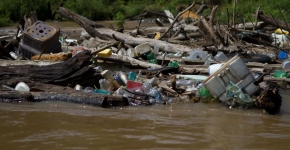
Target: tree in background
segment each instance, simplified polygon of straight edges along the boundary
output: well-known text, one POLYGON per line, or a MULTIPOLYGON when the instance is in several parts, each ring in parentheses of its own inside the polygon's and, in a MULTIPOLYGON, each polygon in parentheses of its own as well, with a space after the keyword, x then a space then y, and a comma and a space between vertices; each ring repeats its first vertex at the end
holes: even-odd
MULTIPOLYGON (((34 0, 0 0, 0 26, 7 25, 12 21, 17 22, 22 19, 24 15, 28 15, 32 11, 36 11, 39 20, 53 19, 54 13, 56 9, 62 1, 64 1, 64 7, 69 9, 92 20, 112 20, 117 17, 118 13, 122 13, 125 18, 131 17, 140 14, 142 14, 144 10, 157 10, 162 11, 166 9, 170 10, 173 14, 177 14, 176 7, 180 4, 189 5, 193 0, 64 0, 60 1, 58 0, 37 0, 37 2, 34 0)), ((237 24, 243 20, 250 21, 250 19, 257 8, 262 5, 262 10, 267 14, 271 13, 276 19, 281 19, 280 9, 281 7, 281 12, 288 21, 289 17, 288 7, 290 6, 290 0, 281 0, 277 1, 271 0, 239 0, 236 9, 237 15, 237 24)), ((228 18, 227 11, 227 7, 229 11, 230 19, 232 18, 233 0, 204 0, 210 8, 214 5, 219 5, 219 9, 217 10, 216 20, 226 24, 228 18)), ((210 9, 208 9, 201 15, 206 16, 210 14, 210 9)))

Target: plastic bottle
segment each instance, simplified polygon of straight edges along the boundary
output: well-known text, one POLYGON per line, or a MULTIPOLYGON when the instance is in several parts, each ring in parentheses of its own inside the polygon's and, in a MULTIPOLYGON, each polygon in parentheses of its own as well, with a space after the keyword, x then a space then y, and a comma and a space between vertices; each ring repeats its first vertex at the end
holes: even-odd
POLYGON ((160 99, 161 97, 160 93, 156 87, 155 87, 151 89, 148 94, 150 95, 155 99, 160 99))
POLYGON ((135 80, 137 82, 142 82, 142 74, 140 69, 139 72, 136 77, 135 80))
POLYGON ((148 61, 149 62, 155 64, 157 64, 157 60, 155 58, 153 53, 150 53, 146 55, 146 57, 148 61))
POLYGON ((147 59, 147 60, 151 60, 155 58, 153 53, 150 53, 146 55, 147 59))
POLYGON ((83 91, 86 92, 93 92, 94 90, 94 88, 90 87, 85 87, 83 91))
POLYGON ((136 73, 132 71, 131 70, 128 74, 128 80, 134 81, 136 77, 136 73))
POLYGON ((101 89, 96 89, 92 92, 99 94, 110 95, 110 91, 101 89))
POLYGON ((170 67, 178 67, 179 66, 177 61, 175 60, 171 62, 167 65, 170 67))
POLYGON ((180 97, 179 95, 179 100, 182 102, 190 102, 189 96, 187 95, 181 95, 180 97))
POLYGON ((156 58, 158 56, 159 52, 159 47, 157 47, 155 46, 153 50, 153 52, 156 58))
POLYGON ((120 77, 121 76, 115 75, 114 75, 113 79, 119 83, 119 85, 124 85, 120 77))
POLYGON ((283 78, 288 76, 288 73, 281 70, 275 70, 273 76, 277 78, 283 78))
POLYGON ((157 60, 156 59, 152 59, 147 62, 154 64, 157 64, 157 60))
POLYGON ((101 72, 99 73, 103 72, 103 70, 101 66, 96 66, 98 67, 94 67, 94 70, 97 72, 101 72))
POLYGON ((149 93, 150 89, 152 89, 152 84, 147 82, 142 84, 142 89, 145 94, 149 93))
POLYGON ((125 86, 126 84, 127 86, 127 82, 128 80, 126 74, 124 72, 120 72, 120 78, 125 86))
POLYGON ((123 95, 124 94, 124 90, 123 87, 118 88, 115 92, 114 95, 118 96, 119 95, 123 95))
POLYGON ((208 90, 203 86, 202 87, 198 89, 198 91, 201 101, 205 102, 209 102, 212 97, 208 90))
POLYGON ((99 82, 100 85, 100 89, 107 90, 108 89, 108 85, 106 79, 100 79, 99 82))

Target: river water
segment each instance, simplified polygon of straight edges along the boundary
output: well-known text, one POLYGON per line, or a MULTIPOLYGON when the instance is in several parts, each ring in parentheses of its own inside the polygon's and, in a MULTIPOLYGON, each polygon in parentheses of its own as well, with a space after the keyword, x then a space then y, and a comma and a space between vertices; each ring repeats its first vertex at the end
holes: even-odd
POLYGON ((0 103, 0 146, 2 150, 23 149, 30 150, 75 149, 87 150, 88 149, 239 149, 251 149, 255 150, 276 149, 289 149, 290 145, 290 104, 289 100, 290 94, 289 90, 286 91, 280 90, 283 100, 280 114, 272 116, 265 113, 261 110, 253 109, 245 110, 229 109, 217 103, 190 103, 136 107, 120 107, 107 109, 85 105, 61 102, 47 101, 35 103, 0 103))
POLYGON ((260 149, 289 149, 290 129, 289 91, 280 91, 283 98, 281 114, 273 116, 266 114, 261 110, 251 109, 247 110, 229 109, 217 103, 191 103, 164 105, 159 105, 144 107, 121 107, 108 109, 78 104, 48 101, 29 104, 27 103, 16 103, 18 104, 4 103, 0 103, 0 143, 1 149, 39 149, 43 150, 60 149, 260 149))

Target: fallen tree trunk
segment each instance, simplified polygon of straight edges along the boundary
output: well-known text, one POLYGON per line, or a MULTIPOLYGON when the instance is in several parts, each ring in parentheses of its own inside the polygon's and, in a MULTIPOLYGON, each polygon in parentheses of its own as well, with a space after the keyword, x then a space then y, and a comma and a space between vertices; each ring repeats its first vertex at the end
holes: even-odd
MULTIPOLYGON (((166 32, 164 31, 168 30, 169 27, 147 27, 143 29, 142 30, 147 33, 162 32, 166 32)), ((184 31, 189 32, 196 32, 200 29, 196 26, 184 25, 183 24, 184 28, 184 31)), ((135 29, 131 31, 133 34, 136 34, 137 30, 135 29)))
POLYGON ((83 90, 79 91, 69 87, 50 84, 45 84, 37 82, 33 83, 28 83, 29 88, 30 86, 31 92, 21 92, 13 90, 8 91, 4 91, 0 90, 0 101, 5 102, 23 102, 28 101, 26 102, 45 101, 59 101, 75 103, 95 106, 106 107, 104 108, 115 106, 125 106, 129 105, 128 100, 127 98, 120 96, 115 96, 96 94, 91 91, 84 92, 83 90))
POLYGON ((183 45, 173 44, 164 41, 154 40, 156 39, 140 38, 136 38, 126 34, 118 32, 108 28, 97 28, 98 31, 97 32, 91 31, 93 30, 97 31, 90 25, 88 21, 85 21, 83 18, 85 17, 80 17, 80 16, 64 8, 60 8, 60 10, 58 11, 62 16, 66 18, 74 21, 82 26, 91 36, 96 37, 100 37, 108 36, 112 38, 113 38, 114 35, 118 40, 126 42, 124 43, 126 44, 133 45, 137 45, 142 44, 148 42, 150 46, 155 47, 159 47, 159 48, 169 52, 188 52, 192 51, 192 48, 183 45), (84 23, 87 23, 85 26, 84 23))
POLYGON ((33 101, 33 97, 31 93, 24 92, 14 91, 16 90, 8 91, 4 91, 0 90, 0 101, 7 102, 23 101, 33 101))
POLYGON ((78 54, 72 58, 66 61, 56 64, 44 66, 27 65, 17 66, 0 66, 0 84, 11 86, 15 86, 19 82, 27 82, 25 83, 34 82, 47 83, 59 85, 80 84, 84 86, 93 86, 94 83, 98 83, 98 81, 102 76, 99 74, 94 75, 94 71, 93 68, 87 67, 91 64, 90 60, 92 55, 88 52, 83 52, 78 54))
POLYGON ((100 25, 99 25, 88 19, 82 16, 76 14, 72 12, 65 8, 62 7, 61 6, 57 12, 61 14, 64 17, 71 20, 76 22, 77 23, 82 27, 85 28, 88 33, 93 37, 98 37, 104 40, 109 40, 108 38, 102 35, 96 30, 95 31, 93 27, 98 26, 102 26, 100 25))
MULTIPOLYGON (((279 28, 290 31, 290 24, 283 21, 281 21, 279 20, 264 14, 262 11, 257 12, 258 14, 258 19, 266 23, 279 28)), ((257 16, 255 15, 257 14, 253 14, 253 17, 257 16)))
POLYGON ((125 42, 125 44, 134 45, 139 45, 145 43, 150 43, 148 44, 152 47, 159 47, 159 48, 169 52, 188 52, 192 51, 192 48, 183 45, 173 44, 163 41, 153 39, 143 38, 136 38, 129 35, 124 34, 116 31, 114 31, 108 28, 98 28, 98 30, 101 34, 113 37, 114 34, 117 39, 125 42))

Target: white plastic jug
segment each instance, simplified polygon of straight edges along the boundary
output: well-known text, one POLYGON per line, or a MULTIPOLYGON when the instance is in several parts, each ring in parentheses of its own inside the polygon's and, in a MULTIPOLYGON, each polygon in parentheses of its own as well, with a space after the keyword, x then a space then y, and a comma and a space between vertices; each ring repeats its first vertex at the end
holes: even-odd
POLYGON ((223 64, 212 64, 214 65, 210 65, 208 69, 209 71, 210 76, 211 75, 221 68, 223 64))

